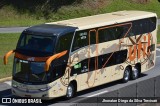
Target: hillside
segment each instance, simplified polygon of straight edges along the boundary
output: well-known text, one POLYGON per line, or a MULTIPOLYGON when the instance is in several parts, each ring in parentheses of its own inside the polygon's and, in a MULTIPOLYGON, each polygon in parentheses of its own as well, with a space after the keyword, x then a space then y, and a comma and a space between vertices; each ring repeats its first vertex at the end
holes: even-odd
POLYGON ((97 14, 106 13, 115 11, 126 10, 141 10, 155 12, 157 13, 158 17, 160 17, 160 0, 0 0, 0 27, 13 26, 27 26, 48 22, 61 20, 87 16, 97 14))

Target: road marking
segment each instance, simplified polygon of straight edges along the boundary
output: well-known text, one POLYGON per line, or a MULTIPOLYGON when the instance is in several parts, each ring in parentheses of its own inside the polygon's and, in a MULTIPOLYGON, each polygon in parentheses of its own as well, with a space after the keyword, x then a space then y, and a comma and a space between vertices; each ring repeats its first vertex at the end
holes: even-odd
POLYGON ((92 97, 102 94, 109 92, 110 91, 105 90, 107 91, 99 92, 99 93, 88 96, 86 97, 92 97))
MULTIPOLYGON (((155 49, 160 52, 160 49, 158 48, 155 49)), ((156 56, 156 58, 159 58, 160 56, 156 56)))
POLYGON ((158 48, 155 49, 158 51, 160 51, 160 49, 158 48))
POLYGON ((156 56, 156 58, 160 58, 160 56, 156 56))
POLYGON ((7 82, 3 82, 11 86, 11 81, 5 81, 7 82))
MULTIPOLYGON (((109 92, 110 91, 105 90, 107 91, 100 92, 92 95, 86 96, 87 97, 92 97, 102 94, 109 92)), ((77 100, 75 100, 71 102, 78 103, 80 101, 86 100, 84 99, 86 98, 82 98, 77 100)))

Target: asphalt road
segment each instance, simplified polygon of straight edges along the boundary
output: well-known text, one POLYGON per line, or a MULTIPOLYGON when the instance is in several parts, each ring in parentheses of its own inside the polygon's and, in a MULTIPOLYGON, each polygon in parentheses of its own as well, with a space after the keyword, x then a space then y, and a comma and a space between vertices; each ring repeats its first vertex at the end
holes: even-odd
POLYGON ((0 33, 20 33, 25 29, 29 27, 9 27, 7 28, 0 28, 0 33))
MULTIPOLYGON (((156 49, 157 51, 157 55, 156 64, 154 68, 144 73, 142 77, 141 77, 136 80, 132 80, 127 83, 120 83, 120 81, 116 81, 111 83, 96 87, 88 90, 82 91, 77 93, 77 96, 72 99, 68 100, 64 99, 63 97, 55 99, 48 101, 47 102, 50 102, 45 105, 54 106, 65 106, 69 105, 68 106, 73 104, 77 101, 81 101, 79 100, 83 99, 79 97, 92 97, 103 94, 107 92, 110 92, 124 87, 135 83, 141 81, 155 77, 160 75, 160 47, 156 49)), ((6 81, 8 82, 0 83, 0 98, 9 97, 14 97, 11 93, 11 88, 10 90, 11 86, 10 87, 11 83, 10 81, 6 81)), ((46 102, 47 101, 44 101, 42 102, 46 102)))
MULTIPOLYGON (((8 28, 0 28, 0 33, 20 33, 25 29, 29 27, 10 27, 8 28)), ((158 19, 158 23, 160 26, 160 19, 158 19)))

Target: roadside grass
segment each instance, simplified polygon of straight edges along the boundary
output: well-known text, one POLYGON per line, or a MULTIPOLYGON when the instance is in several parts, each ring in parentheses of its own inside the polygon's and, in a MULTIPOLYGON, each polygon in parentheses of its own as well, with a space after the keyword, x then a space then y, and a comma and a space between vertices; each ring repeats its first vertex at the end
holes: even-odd
POLYGON ((10 58, 9 56, 8 63, 6 66, 3 64, 3 57, 5 54, 6 53, 11 50, 15 49, 16 47, 17 42, 20 35, 19 33, 13 33, 15 34, 10 33, 4 34, 5 33, 1 34, 0 32, 0 71, 1 75, 0 73, 0 78, 8 77, 12 75, 13 58, 13 54, 10 58))
POLYGON ((5 27, 20 26, 29 26, 42 23, 45 23, 45 20, 43 19, 35 19, 37 18, 33 15, 29 15, 26 11, 26 13, 18 13, 14 8, 10 6, 5 6, 7 7, 2 7, 4 8, 0 9, 0 21, 1 19, 0 23, 0 27, 5 27))
POLYGON ((6 5, 0 9, 0 27, 15 26, 29 26, 37 24, 41 24, 46 22, 50 22, 62 20, 75 18, 93 15, 111 12, 125 10, 136 10, 149 11, 157 13, 157 14, 160 19, 160 8, 159 10, 160 2, 157 1, 159 0, 150 0, 150 2, 146 3, 144 3, 130 2, 134 0, 112 0, 114 1, 108 0, 83 0, 83 2, 82 3, 66 5, 62 5, 57 11, 51 11, 48 9, 46 10, 49 10, 45 12, 40 10, 42 9, 38 7, 34 7, 36 8, 34 12, 32 12, 32 10, 21 8, 18 9, 14 7, 16 6, 10 5, 6 5))
POLYGON ((143 4, 144 3, 139 3, 131 2, 131 0, 114 0, 114 2, 113 2, 109 5, 101 9, 102 13, 109 12, 117 11, 126 10, 135 10, 148 11, 157 13, 157 14, 160 19, 160 12, 159 5, 160 7, 160 2, 157 1, 159 0, 150 0, 150 2, 143 4))

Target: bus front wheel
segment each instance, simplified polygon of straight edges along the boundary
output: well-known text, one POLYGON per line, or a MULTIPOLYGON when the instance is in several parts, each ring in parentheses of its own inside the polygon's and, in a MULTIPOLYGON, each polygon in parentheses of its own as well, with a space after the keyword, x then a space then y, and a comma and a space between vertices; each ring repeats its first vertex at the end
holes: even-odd
POLYGON ((127 67, 124 72, 123 79, 121 80, 125 83, 129 81, 130 77, 130 73, 131 71, 129 67, 127 67))
POLYGON ((74 87, 72 83, 70 83, 67 88, 66 98, 69 99, 73 97, 74 95, 75 88, 74 87))

